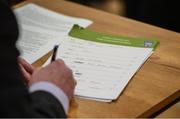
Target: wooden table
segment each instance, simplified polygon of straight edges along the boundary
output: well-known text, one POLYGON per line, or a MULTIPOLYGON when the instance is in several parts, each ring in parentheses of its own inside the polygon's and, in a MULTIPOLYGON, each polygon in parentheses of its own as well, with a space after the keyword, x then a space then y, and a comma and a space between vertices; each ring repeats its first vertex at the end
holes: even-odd
MULTIPOLYGON (((101 11, 96 10, 92 8, 85 7, 77 4, 61 0, 28 0, 28 1, 58 12, 68 15, 72 16, 81 17, 93 20, 95 22, 88 28, 96 31, 119 35, 137 37, 150 39, 155 38, 159 40, 160 44, 153 54, 141 68, 132 79, 123 92, 119 98, 115 101, 111 103, 107 103, 94 101, 90 100, 80 99, 77 97, 72 101, 69 113, 69 117, 148 117, 155 113, 169 104, 175 100, 180 97, 180 34, 172 31, 170 31, 139 22, 122 17, 114 15, 101 11)), ((35 63, 34 64, 35 66, 39 66, 46 60, 49 55, 42 58, 35 63)))

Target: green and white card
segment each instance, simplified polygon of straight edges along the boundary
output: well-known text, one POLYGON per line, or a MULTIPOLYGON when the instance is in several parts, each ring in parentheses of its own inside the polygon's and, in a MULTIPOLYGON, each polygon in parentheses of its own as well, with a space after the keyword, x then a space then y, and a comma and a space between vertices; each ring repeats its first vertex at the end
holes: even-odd
POLYGON ((134 38, 130 38, 118 36, 95 32, 91 30, 85 29, 75 25, 69 33, 69 36, 60 39, 60 45, 57 57, 63 59, 68 66, 72 69, 76 80, 77 80, 77 85, 74 93, 78 96, 90 99, 101 101, 109 102, 113 100, 116 100, 128 83, 133 76, 152 53, 154 49, 158 44, 159 42, 155 40, 145 40, 134 38))

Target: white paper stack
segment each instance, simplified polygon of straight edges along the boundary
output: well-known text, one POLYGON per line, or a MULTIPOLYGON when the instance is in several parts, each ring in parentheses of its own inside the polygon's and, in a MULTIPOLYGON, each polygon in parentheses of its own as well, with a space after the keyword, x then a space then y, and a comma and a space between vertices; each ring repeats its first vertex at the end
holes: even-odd
POLYGON ((92 21, 85 19, 72 17, 63 15, 64 14, 57 13, 44 8, 34 4, 28 4, 14 10, 15 13, 17 17, 20 29, 20 35, 19 39, 17 43, 17 47, 19 48, 21 52, 21 56, 25 59, 30 63, 32 63, 53 49, 54 44, 58 44, 59 40, 57 40, 63 36, 63 35, 67 35, 71 28, 74 24, 78 24, 83 27, 86 27, 93 23, 92 22, 92 21))
MULTIPOLYGON (((106 102, 110 102, 117 99, 120 94, 128 83, 132 77, 140 67, 153 52, 153 48, 145 48, 126 46, 107 44, 84 40, 77 38, 69 37, 65 37, 61 39, 61 43, 59 47, 58 52, 57 58, 63 59, 68 66, 72 69, 76 80, 77 80, 77 85, 75 91, 75 95, 80 96, 78 97, 89 99, 106 102)), ((44 64, 44 66, 50 63, 50 59, 44 64)))

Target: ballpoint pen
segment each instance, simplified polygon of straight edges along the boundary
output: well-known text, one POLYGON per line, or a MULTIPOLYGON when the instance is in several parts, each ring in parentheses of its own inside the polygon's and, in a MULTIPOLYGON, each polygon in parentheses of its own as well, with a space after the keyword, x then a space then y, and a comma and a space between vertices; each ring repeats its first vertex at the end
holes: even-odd
POLYGON ((51 63, 52 62, 56 60, 56 56, 59 45, 55 45, 53 49, 53 54, 51 59, 51 63))

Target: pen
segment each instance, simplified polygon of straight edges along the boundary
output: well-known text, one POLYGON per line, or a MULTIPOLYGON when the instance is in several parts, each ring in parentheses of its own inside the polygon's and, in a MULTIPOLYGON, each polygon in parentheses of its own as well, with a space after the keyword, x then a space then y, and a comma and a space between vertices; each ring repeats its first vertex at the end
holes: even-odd
POLYGON ((55 45, 53 49, 53 54, 51 59, 51 63, 52 62, 56 60, 56 56, 59 45, 55 45))

